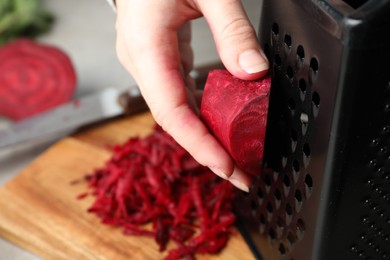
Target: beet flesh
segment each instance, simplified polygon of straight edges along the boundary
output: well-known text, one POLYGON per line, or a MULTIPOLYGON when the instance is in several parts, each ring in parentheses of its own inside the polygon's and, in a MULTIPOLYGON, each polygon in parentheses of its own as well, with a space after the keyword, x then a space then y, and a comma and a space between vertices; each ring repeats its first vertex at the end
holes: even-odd
POLYGON ((268 109, 271 80, 268 76, 259 80, 253 81, 245 81, 237 78, 225 70, 214 70, 209 73, 202 98, 201 107, 201 117, 203 121, 214 135, 231 155, 237 165, 243 170, 249 173, 256 175, 260 174, 263 155, 268 109))
POLYGON ((69 101, 73 96, 76 85, 76 74, 72 63, 68 56, 61 50, 56 47, 36 42, 34 40, 21 38, 13 41, 5 45, 0 48, 0 114, 14 120, 19 120, 47 110, 58 105, 69 101))

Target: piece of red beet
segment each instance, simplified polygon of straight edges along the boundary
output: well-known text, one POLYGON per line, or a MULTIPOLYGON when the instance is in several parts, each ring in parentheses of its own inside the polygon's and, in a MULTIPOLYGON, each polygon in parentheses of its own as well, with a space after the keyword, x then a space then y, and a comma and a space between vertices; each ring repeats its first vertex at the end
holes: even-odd
POLYGON ((56 47, 36 42, 30 39, 17 39, 5 45, 0 48, 0 114, 15 120, 19 120, 44 111, 70 100, 73 95, 76 84, 76 74, 70 59, 64 52, 56 47))
POLYGON ((201 118, 220 142, 230 154, 238 166, 245 171, 256 175, 260 175, 260 169, 263 156, 265 135, 267 118, 271 78, 267 77, 254 81, 245 81, 237 78, 225 70, 214 70, 209 73, 206 83, 202 99, 201 108, 201 118))

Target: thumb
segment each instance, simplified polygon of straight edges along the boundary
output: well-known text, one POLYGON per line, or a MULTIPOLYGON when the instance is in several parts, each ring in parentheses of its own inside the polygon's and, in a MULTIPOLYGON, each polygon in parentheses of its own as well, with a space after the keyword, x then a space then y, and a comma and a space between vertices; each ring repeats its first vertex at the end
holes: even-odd
POLYGON ((254 29, 245 12, 240 0, 199 0, 198 5, 208 23, 213 35, 219 55, 226 68, 234 75, 239 78, 246 80, 256 79, 265 75, 269 68, 269 63, 260 46, 254 29))

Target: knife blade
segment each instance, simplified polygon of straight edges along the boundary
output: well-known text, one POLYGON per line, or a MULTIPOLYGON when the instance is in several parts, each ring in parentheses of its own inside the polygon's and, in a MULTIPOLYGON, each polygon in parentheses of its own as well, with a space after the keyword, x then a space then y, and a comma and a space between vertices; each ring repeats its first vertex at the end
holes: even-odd
POLYGON ((57 107, 45 113, 40 114, 10 125, 4 129, 0 130, 0 149, 2 149, 32 140, 36 141, 40 139, 48 139, 50 136, 59 135, 66 132, 68 134, 78 129, 83 126, 96 122, 124 114, 132 114, 146 110, 147 106, 142 97, 138 89, 134 87, 125 90, 113 87, 109 87, 100 91, 72 101, 57 107))
MULTIPOLYGON (((97 122, 124 114, 129 115, 148 110, 146 103, 140 93, 138 87, 123 89, 113 87, 109 87, 100 91, 72 101, 51 110, 10 125, 3 129, 0 129, 0 151, 21 144, 31 143, 34 145, 43 141, 53 139, 73 133, 81 127, 97 122)), ((196 88, 201 89, 204 87, 209 71, 216 69, 225 69, 224 65, 218 61, 218 62, 198 67, 191 71, 191 75, 195 80, 196 88)))

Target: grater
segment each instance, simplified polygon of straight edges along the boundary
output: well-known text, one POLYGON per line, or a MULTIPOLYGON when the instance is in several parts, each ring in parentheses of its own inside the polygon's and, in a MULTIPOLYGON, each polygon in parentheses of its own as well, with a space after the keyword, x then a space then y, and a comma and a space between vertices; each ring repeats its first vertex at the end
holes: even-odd
POLYGON ((236 207, 240 222, 240 229, 257 259, 285 259, 289 260, 332 259, 390 259, 390 12, 390 0, 263 0, 259 33, 259 37, 271 65, 272 81, 262 174, 257 177, 249 193, 240 194, 236 207))

